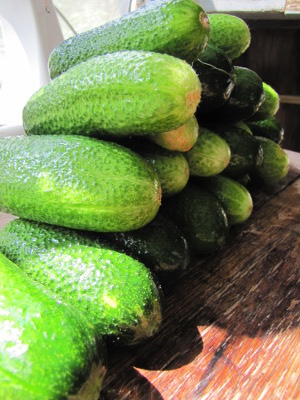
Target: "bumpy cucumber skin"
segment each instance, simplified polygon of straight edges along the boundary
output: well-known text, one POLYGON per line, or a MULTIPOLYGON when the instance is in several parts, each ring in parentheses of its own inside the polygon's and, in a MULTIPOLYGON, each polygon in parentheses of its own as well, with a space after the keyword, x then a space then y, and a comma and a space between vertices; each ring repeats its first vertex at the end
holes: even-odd
POLYGON ((216 175, 222 172, 228 165, 230 161, 231 153, 230 148, 226 141, 218 135, 212 131, 203 127, 199 127, 199 135, 196 144, 185 154, 189 167, 191 176, 201 176, 203 177, 216 175))
POLYGON ((209 14, 208 16, 210 23, 211 27, 210 38, 210 44, 214 45, 224 51, 231 60, 235 59, 245 52, 250 45, 251 39, 251 34, 249 28, 245 22, 241 18, 227 14, 219 13, 217 14, 209 14))
POLYGON ((148 162, 157 173, 161 184, 162 192, 162 197, 167 197, 172 196, 180 192, 185 187, 188 182, 190 174, 188 162, 182 153, 168 150, 160 148, 159 146, 155 146, 152 151, 151 147, 149 150, 142 153, 143 158, 148 162))
POLYGON ((271 86, 264 82, 263 83, 263 87, 265 95, 265 99, 264 100, 257 111, 252 115, 251 120, 256 121, 260 120, 264 120, 272 117, 276 114, 279 108, 280 102, 279 96, 277 92, 271 86))
POLYGON ((210 118, 214 120, 217 118, 230 122, 235 122, 249 119, 259 108, 265 98, 262 81, 258 74, 250 69, 242 67, 236 66, 235 65, 234 70, 236 77, 235 85, 228 100, 220 107, 215 112, 208 115, 206 119, 210 118))
POLYGON ((161 307, 161 295, 160 290, 154 282, 150 272, 143 264, 127 255, 115 250, 109 245, 80 232, 21 219, 16 219, 5 226, 0 233, 0 250, 35 280, 49 289, 57 299, 68 305, 72 305, 86 317, 100 335, 123 344, 133 344, 153 335, 158 331, 162 320, 161 307))
POLYGON ((163 209, 175 222, 184 233, 193 251, 198 254, 209 254, 219 250, 225 244, 228 233, 228 221, 224 210, 221 205, 215 197, 207 191, 197 186, 196 184, 190 182, 178 195, 168 198, 164 204, 163 209))
POLYGON ((242 223, 246 221, 250 216, 252 212, 253 208, 253 203, 251 195, 247 189, 243 185, 232 179, 221 175, 219 175, 207 179, 202 181, 202 186, 206 189, 216 197, 224 209, 227 216, 229 225, 233 225, 242 223))
POLYGON ((153 220, 143 228, 133 231, 117 233, 107 233, 100 236, 111 242, 113 246, 138 259, 154 272, 160 282, 168 284, 174 277, 179 276, 183 270, 187 269, 190 259, 190 249, 184 234, 173 221, 173 220, 160 211, 153 220))
POLYGON ((5 138, 0 139, 0 208, 4 211, 14 215, 42 222, 78 229, 100 231, 121 231, 139 228, 152 220, 160 207, 161 189, 157 175, 147 162, 130 150, 116 144, 95 139, 76 136, 53 136, 25 136, 5 138))
POLYGON ((201 101, 196 111, 197 115, 202 115, 219 107, 227 100, 228 100, 234 87, 235 79, 234 69, 231 61, 223 51, 210 45, 208 45, 198 61, 197 59, 193 64, 193 67, 200 79, 202 88, 201 97, 201 101))
POLYGON ((49 69, 50 77, 54 78, 71 67, 92 57, 108 53, 127 50, 143 50, 169 54, 187 61, 191 62, 198 58, 204 49, 209 39, 210 28, 207 16, 202 7, 193 0, 159 0, 154 2, 149 2, 143 7, 130 14, 126 15, 121 18, 86 32, 78 34, 61 43, 52 53, 49 58, 49 69))
POLYGON ((185 152, 189 150, 193 147, 197 140, 199 132, 199 124, 194 114, 187 122, 178 128, 170 131, 165 132, 147 136, 147 138, 151 141, 168 150, 183 152, 185 152))
POLYGON ((1 350, 0 357, 0 398, 8 400, 35 400, 73 398, 94 400, 98 399, 106 369, 103 343, 94 335, 94 329, 81 314, 77 313, 53 299, 45 289, 34 282, 15 265, 2 254, 0 254, 0 323, 1 329, 0 346, 1 350))
POLYGON ((284 131, 283 127, 280 123, 276 118, 277 117, 271 117, 264 120, 252 121, 246 121, 247 124, 251 130, 253 134, 253 135, 263 137, 270 139, 279 144, 281 143, 284 137, 284 131))
POLYGON ((140 51, 126 51, 95 57, 74 67, 33 94, 26 104, 23 110, 23 123, 25 132, 29 135, 58 134, 77 134, 85 136, 112 136, 153 134, 159 132, 164 132, 178 127, 185 123, 194 113, 200 100, 201 84, 195 72, 190 65, 183 61, 169 55, 140 51))
POLYGON ((231 157, 228 165, 222 172, 222 174, 231 178, 236 179, 252 172, 254 168, 262 163, 263 155, 263 151, 260 144, 253 135, 249 134, 249 132, 235 125, 220 124, 214 128, 219 135, 228 143, 231 151, 231 157))
POLYGON ((257 136, 256 138, 262 147, 263 151, 263 161, 261 165, 256 167, 253 173, 253 180, 261 183, 266 186, 274 184, 278 182, 286 176, 289 170, 289 158, 286 152, 282 149, 280 145, 272 140, 267 138, 257 136))

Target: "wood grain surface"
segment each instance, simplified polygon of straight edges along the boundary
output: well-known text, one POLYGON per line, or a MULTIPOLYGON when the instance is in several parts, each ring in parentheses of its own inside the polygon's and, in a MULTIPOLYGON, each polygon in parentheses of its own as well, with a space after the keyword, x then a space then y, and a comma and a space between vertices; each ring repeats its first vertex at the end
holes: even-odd
POLYGON ((255 206, 252 216, 247 222, 233 230, 225 248, 217 254, 195 260, 181 278, 165 287, 165 307, 164 322, 161 332, 156 337, 141 345, 130 348, 108 348, 108 373, 100 399, 160 400, 195 399, 300 399, 300 372, 300 273, 300 196, 300 155, 290 152, 291 168, 287 179, 276 186, 253 194, 255 206))
MULTIPOLYGON (((287 178, 275 186, 253 191, 254 211, 247 222, 232 229, 226 245, 219 253, 200 258, 194 258, 189 267, 181 277, 165 286, 164 322, 160 334, 139 346, 123 348, 108 347, 108 370, 100 400, 177 400, 266 399, 295 400, 300 398, 300 382, 299 378, 300 364, 300 217, 300 154, 288 151, 291 167, 287 178)), ((0 228, 14 217, 7 214, 0 214, 0 228)))

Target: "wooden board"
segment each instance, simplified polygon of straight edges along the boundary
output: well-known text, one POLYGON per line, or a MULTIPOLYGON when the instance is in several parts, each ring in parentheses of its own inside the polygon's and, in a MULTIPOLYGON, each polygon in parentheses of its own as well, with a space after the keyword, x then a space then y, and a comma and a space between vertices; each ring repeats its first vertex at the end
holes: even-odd
POLYGON ((289 152, 291 168, 288 178, 275 188, 257 194, 254 212, 246 223, 233 230, 226 247, 218 254, 195 260, 183 276, 166 288, 164 323, 160 334, 146 343, 132 348, 108 348, 109 367, 101 399, 159 400, 196 399, 300 399, 300 326, 300 209, 299 205, 300 183, 300 155, 289 152))

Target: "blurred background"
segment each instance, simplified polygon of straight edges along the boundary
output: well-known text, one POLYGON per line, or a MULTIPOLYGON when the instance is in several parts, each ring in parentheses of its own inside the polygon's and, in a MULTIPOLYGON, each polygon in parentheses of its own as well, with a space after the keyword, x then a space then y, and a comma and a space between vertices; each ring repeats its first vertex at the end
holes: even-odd
MULTIPOLYGON (((73 35, 103 24, 119 17, 145 4, 147 0, 80 0, 1 0, 0 7, 0 126, 21 124, 19 117, 10 116, 9 111, 13 108, 20 117, 20 109, 25 99, 48 79, 45 65, 51 48, 55 47, 60 41, 73 35), (36 36, 43 37, 37 43, 35 52, 40 59, 39 63, 29 56, 29 64, 34 62, 44 69, 43 75, 40 71, 35 71, 32 78, 26 68, 26 56, 29 52, 21 39, 20 48, 24 44, 25 52, 22 59, 14 61, 15 69, 7 66, 10 38, 9 34, 4 32, 7 21, 19 29, 18 24, 18 18, 25 33, 36 25, 36 36), (12 94, 11 103, 4 97, 5 91, 4 79, 8 79, 9 74, 11 78, 11 86, 7 90, 12 94), (43 53, 40 46, 46 42, 47 46, 43 53), (5 14, 14 19, 13 24, 5 14), (24 93, 20 90, 23 83, 24 93), (30 78, 33 82, 29 88, 30 78)), ((248 49, 234 64, 248 67, 258 73, 263 80, 270 85, 280 94, 281 104, 277 116, 285 131, 283 148, 300 152, 300 7, 299 0, 276 0, 244 1, 200 0, 199 2, 207 12, 226 12, 242 17, 249 25, 252 36, 252 42, 248 49)), ((35 37, 27 39, 33 49, 35 37)))

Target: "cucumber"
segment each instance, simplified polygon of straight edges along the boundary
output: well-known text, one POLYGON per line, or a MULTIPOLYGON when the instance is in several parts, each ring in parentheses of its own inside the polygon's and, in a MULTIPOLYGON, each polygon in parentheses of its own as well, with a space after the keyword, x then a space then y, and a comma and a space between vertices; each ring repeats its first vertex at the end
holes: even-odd
POLYGON ((127 254, 143 262, 157 277, 159 282, 164 283, 170 283, 173 278, 180 276, 181 272, 187 268, 190 260, 190 249, 184 234, 173 221, 173 220, 160 211, 153 220, 143 228, 133 231, 101 234, 100 236, 107 240, 119 250, 123 251, 127 254))
POLYGON ((94 329, 81 314, 76 312, 55 300, 51 296, 43 287, 38 285, 2 254, 0 254, 0 325, 1 329, 0 342, 0 398, 7 400, 34 400, 74 398, 84 400, 98 400, 104 376, 106 372, 105 347, 100 338, 95 334, 94 329))
POLYGON ((280 102, 279 96, 275 89, 269 85, 267 83, 263 82, 263 88, 265 96, 264 100, 256 112, 252 115, 251 120, 255 121, 260 120, 264 120, 273 117, 277 112, 279 108, 280 102))
POLYGON ((257 166, 253 172, 253 181, 258 182, 262 184, 267 186, 272 185, 278 182, 286 176, 289 170, 289 158, 287 154, 283 148, 277 143, 270 139, 263 137, 257 137, 256 138, 260 144, 263 150, 263 161, 261 165, 257 166))
POLYGON ((199 127, 199 135, 196 144, 187 152, 185 154, 189 167, 191 176, 200 176, 205 177, 219 174, 227 167, 230 161, 231 153, 230 148, 226 141, 214 132, 204 127, 199 127))
POLYGON ((213 14, 208 14, 208 16, 211 28, 210 37, 209 43, 219 48, 224 51, 227 56, 232 60, 237 58, 247 50, 250 45, 251 41, 251 34, 248 26, 243 19, 229 14, 219 13, 215 13, 213 14))
POLYGON ((225 101, 229 99, 231 93, 234 87, 235 79, 234 69, 232 63, 228 58, 223 51, 212 46, 208 45, 200 58, 193 63, 193 67, 199 77, 202 86, 201 101, 196 111, 198 116, 204 115, 208 112, 220 107, 225 101))
POLYGON ((165 202, 162 209, 170 216, 184 233, 191 248, 196 254, 209 254, 218 251, 225 244, 229 229, 228 226, 228 220, 224 210, 219 202, 214 196, 204 189, 200 188, 196 184, 189 182, 187 186, 177 195, 169 198, 165 202))
POLYGON ((185 123, 194 113, 200 100, 201 84, 194 70, 185 62, 169 55, 140 51, 125 51, 95 57, 74 67, 56 79, 41 88, 30 97, 23 110, 23 124, 25 132, 29 135, 58 134, 78 134, 86 136, 112 136, 152 134, 175 129, 185 123))
POLYGON ((18 218, 8 223, 0 232, 0 248, 3 253, 36 281, 45 286, 60 301, 67 305, 71 305, 84 315, 90 323, 94 325, 97 333, 110 341, 116 341, 123 344, 135 344, 153 335, 158 331, 162 321, 161 306, 161 292, 154 282, 150 272, 145 265, 121 252, 115 250, 104 242, 88 237, 86 233, 18 218))
POLYGON ((259 108, 265 98, 262 81, 258 74, 251 69, 237 66, 235 66, 234 71, 236 78, 235 85, 228 100, 220 107, 208 116, 206 117, 215 120, 217 116, 221 120, 232 122, 243 121, 241 120, 249 119, 259 108))
POLYGON ((169 54, 187 61, 191 62, 198 58, 206 46, 209 37, 210 27, 206 13, 196 0, 157 0, 154 2, 150 2, 136 11, 121 18, 86 32, 78 34, 62 42, 50 55, 48 64, 51 79, 75 65, 95 56, 125 50, 143 50, 169 54))
POLYGON ((183 152, 187 151, 193 147, 197 140, 199 132, 199 127, 197 119, 194 114, 192 117, 187 120, 187 122, 178 128, 170 131, 154 134, 146 137, 151 141, 168 150, 183 152))
POLYGON ((100 231, 121 231, 139 228, 152 220, 160 207, 161 189, 157 174, 141 157, 129 150, 117 144, 86 137, 68 135, 30 136, 9 137, 0 139, 0 210, 17 216, 42 222, 78 229, 100 231))
POLYGON ((252 212, 253 208, 253 201, 250 193, 243 185, 232 179, 221 175, 220 175, 209 178, 203 179, 201 182, 203 187, 215 196, 222 206, 227 216, 229 225, 233 225, 242 223, 246 221, 250 216, 252 212))
POLYGON ((253 135, 249 134, 249 132, 235 125, 220 124, 214 128, 219 135, 228 143, 231 153, 230 161, 227 167, 222 172, 223 175, 236 179, 241 177, 246 174, 248 174, 254 170, 254 168, 262 163, 263 153, 262 148, 260 144, 253 135))
POLYGON ((277 120, 275 116, 271 117, 264 120, 254 121, 246 121, 246 123, 252 131, 253 135, 263 137, 270 139, 279 144, 281 143, 284 137, 284 131, 283 127, 279 121, 277 120))
POLYGON ((188 162, 182 153, 164 149, 153 143, 149 143, 142 141, 132 140, 130 148, 140 154, 156 172, 159 178, 162 190, 162 196, 166 197, 174 195, 180 192, 187 184, 190 175, 188 162))

